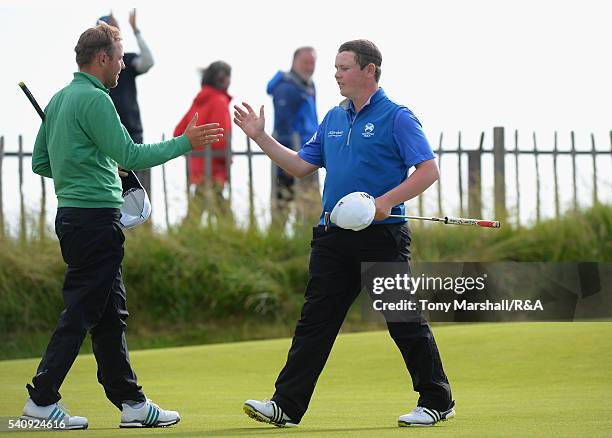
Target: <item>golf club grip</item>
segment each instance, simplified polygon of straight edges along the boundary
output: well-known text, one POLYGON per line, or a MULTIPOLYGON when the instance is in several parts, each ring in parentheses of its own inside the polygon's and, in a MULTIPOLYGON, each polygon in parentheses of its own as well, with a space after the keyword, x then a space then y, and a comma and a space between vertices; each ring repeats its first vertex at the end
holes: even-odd
POLYGON ((36 101, 35 99, 27 87, 24 82, 20 82, 19 85, 22 90, 39 115, 44 122, 45 118, 45 115, 43 111, 36 101))
POLYGON ((461 218, 445 217, 445 224, 464 225, 468 225, 484 227, 493 228, 500 228, 501 225, 499 221, 484 220, 478 219, 469 219, 461 218))
POLYGON ((499 221, 483 220, 478 220, 476 224, 479 226, 483 227, 496 228, 500 228, 501 225, 499 221))

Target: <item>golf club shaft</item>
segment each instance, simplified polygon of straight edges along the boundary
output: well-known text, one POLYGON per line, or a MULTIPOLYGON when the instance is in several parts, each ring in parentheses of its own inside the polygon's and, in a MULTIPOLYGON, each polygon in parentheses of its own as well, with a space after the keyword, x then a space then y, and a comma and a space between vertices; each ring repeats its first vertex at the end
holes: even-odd
POLYGON ((444 224, 465 225, 485 227, 492 228, 500 228, 501 225, 499 221, 495 221, 478 219, 461 218, 447 217, 442 218, 434 217, 408 216, 409 215, 391 215, 388 217, 403 218, 417 220, 434 221, 439 222, 443 222, 444 224))
POLYGON ((24 82, 20 82, 19 85, 22 90, 37 112, 43 121, 44 121, 45 117, 45 115, 43 111, 27 87, 24 82))
MULTIPOLYGON (((18 84, 43 121, 45 120, 45 115, 43 111, 37 102, 32 94, 23 81, 18 84)), ((140 182, 137 178, 133 171, 126 171, 129 175, 129 177, 134 177, 132 178, 136 180, 132 184, 132 186, 137 186, 143 188, 140 182)), ((125 178, 122 176, 122 185, 125 178)), ((126 191, 126 189, 123 190, 126 191)))

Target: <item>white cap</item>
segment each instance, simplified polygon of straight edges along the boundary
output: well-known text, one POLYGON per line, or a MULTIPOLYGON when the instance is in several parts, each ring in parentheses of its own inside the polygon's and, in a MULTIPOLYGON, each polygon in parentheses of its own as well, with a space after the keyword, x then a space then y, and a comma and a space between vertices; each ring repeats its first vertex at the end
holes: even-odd
POLYGON ((142 188, 132 188, 123 193, 124 203, 120 210, 121 214, 120 223, 123 228, 127 229, 135 227, 145 222, 149 218, 151 211, 151 205, 146 191, 142 188))
POLYGON ((354 192, 345 196, 338 201, 331 213, 331 222, 344 229, 350 229, 355 231, 359 231, 369 226, 372 222, 376 213, 375 200, 372 196, 364 192, 354 192))

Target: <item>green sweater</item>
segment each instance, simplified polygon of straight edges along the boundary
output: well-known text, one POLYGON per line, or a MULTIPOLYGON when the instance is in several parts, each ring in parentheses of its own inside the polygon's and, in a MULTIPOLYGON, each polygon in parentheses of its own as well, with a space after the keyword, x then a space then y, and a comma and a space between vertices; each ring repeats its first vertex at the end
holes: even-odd
POLYGON ((59 207, 102 208, 120 208, 123 203, 121 182, 118 173, 117 166, 130 170, 137 170, 156 166, 191 150, 190 142, 185 135, 164 142, 153 144, 135 144, 122 124, 107 90, 95 76, 82 72, 76 72, 72 82, 53 96, 45 110, 45 119, 38 132, 32 156, 32 169, 36 173, 53 179, 59 207))

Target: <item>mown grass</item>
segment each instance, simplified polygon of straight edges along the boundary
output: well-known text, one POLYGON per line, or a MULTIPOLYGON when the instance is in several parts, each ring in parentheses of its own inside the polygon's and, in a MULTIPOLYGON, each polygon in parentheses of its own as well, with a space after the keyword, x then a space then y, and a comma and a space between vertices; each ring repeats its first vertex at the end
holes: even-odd
MULTIPOLYGON (((131 316, 129 322, 134 348, 285 336, 290 333, 299 311, 307 276, 310 228, 299 228, 290 236, 271 230, 244 229, 220 221, 211 225, 187 223, 162 233, 143 227, 127 232, 124 274, 131 316)), ((435 261, 612 261, 612 207, 599 205, 586 211, 569 214, 558 220, 550 220, 530 228, 513 229, 507 226, 497 230, 434 224, 427 226, 413 224, 413 260, 435 261)), ((32 238, 25 241, 0 238, 0 331, 8 335, 0 350, 0 358, 39 356, 62 308, 61 287, 65 268, 55 238, 32 238)))
MULTIPOLYGON (((309 408, 297 429, 281 429, 255 422, 244 415, 241 408, 244 399, 269 397, 274 389, 274 382, 285 361, 291 339, 284 339, 138 351, 131 352, 131 361, 147 396, 167 408, 179 410, 183 420, 174 427, 162 430, 118 430, 119 411, 107 401, 96 377, 96 364, 92 355, 80 355, 62 387, 62 400, 74 414, 88 416, 90 428, 76 436, 106 437, 113 436, 148 437, 152 435, 179 437, 262 437, 266 436, 333 437, 392 437, 396 436, 447 437, 609 437, 612 429, 611 402, 612 381, 609 377, 612 366, 612 351, 609 340, 612 335, 612 323, 543 323, 465 324, 433 328, 456 403, 457 417, 430 428, 406 429, 397 427, 397 417, 413 409, 417 398, 398 350, 386 331, 340 335, 320 378, 309 408)), ((0 408, 4 416, 19 416, 27 393, 24 387, 36 369, 37 359, 0 361, 0 408)), ((54 432, 25 433, 16 436, 44 437, 54 432)))

